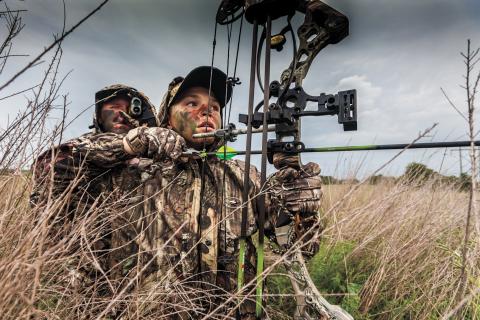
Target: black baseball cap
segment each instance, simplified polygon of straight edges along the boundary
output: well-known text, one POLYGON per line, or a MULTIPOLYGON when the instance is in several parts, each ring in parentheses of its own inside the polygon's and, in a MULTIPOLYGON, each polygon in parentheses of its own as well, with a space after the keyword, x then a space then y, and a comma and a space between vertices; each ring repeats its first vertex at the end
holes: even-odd
POLYGON ((226 103, 230 100, 232 92, 232 87, 231 83, 227 81, 227 76, 224 72, 217 68, 208 66, 201 66, 192 70, 185 78, 178 77, 173 80, 177 82, 171 89, 169 106, 175 103, 177 99, 183 95, 187 89, 194 87, 202 87, 207 89, 211 88, 211 91, 223 109, 226 103))

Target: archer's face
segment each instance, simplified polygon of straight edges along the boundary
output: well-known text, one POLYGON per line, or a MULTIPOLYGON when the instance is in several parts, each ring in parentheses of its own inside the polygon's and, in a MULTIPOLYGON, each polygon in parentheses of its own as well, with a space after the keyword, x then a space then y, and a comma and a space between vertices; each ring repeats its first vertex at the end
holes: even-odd
POLYGON ((103 104, 101 109, 99 121, 103 128, 105 132, 111 132, 121 134, 126 133, 132 128, 125 118, 121 115, 120 111, 127 113, 129 105, 129 101, 124 98, 117 98, 107 101, 103 104))
POLYGON ((181 135, 186 141, 189 146, 199 150, 205 145, 210 145, 215 141, 215 137, 196 139, 192 138, 193 134, 198 133, 210 132, 221 128, 221 108, 216 98, 212 96, 208 97, 208 89, 201 87, 193 87, 186 90, 186 91, 175 104, 171 106, 169 113, 169 127, 181 135), (210 102, 210 108, 208 105, 210 102))

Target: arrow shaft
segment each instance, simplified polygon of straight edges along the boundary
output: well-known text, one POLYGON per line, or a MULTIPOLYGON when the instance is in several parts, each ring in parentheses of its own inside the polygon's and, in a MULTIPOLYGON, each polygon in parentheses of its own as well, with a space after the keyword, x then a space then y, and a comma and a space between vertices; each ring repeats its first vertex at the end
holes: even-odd
MULTIPOLYGON (((388 150, 413 149, 445 148, 458 147, 465 147, 471 145, 471 141, 456 141, 452 142, 429 142, 425 143, 403 144, 394 144, 372 145, 355 146, 335 147, 306 148, 303 152, 330 152, 353 151, 382 150, 388 150)), ((474 141, 474 146, 480 146, 480 141, 474 141)))
MULTIPOLYGON (((192 137, 195 138, 203 138, 214 137, 235 136, 240 135, 247 134, 247 129, 243 128, 241 129, 236 129, 229 131, 222 129, 216 130, 212 132, 202 133, 193 134, 192 137)), ((252 133, 262 133, 263 131, 263 127, 259 128, 252 128, 252 133)), ((274 132, 275 130, 275 125, 270 125, 272 126, 268 126, 267 132, 274 132)))
MULTIPOLYGON (((408 148, 409 149, 418 149, 441 148, 463 147, 467 147, 471 146, 471 141, 455 141, 453 142, 435 142, 425 143, 403 144, 394 144, 372 145, 344 146, 321 147, 311 148, 306 148, 300 153, 310 153, 335 152, 361 151, 378 150, 399 150, 408 148)), ((253 150, 249 153, 252 155, 261 155, 263 151, 259 150, 253 150)), ((235 151, 234 153, 237 155, 244 155, 247 153, 244 151, 235 151)), ((480 146, 480 140, 474 141, 473 142, 475 146, 480 146)), ((209 152, 205 155, 216 155, 216 152, 209 152)))

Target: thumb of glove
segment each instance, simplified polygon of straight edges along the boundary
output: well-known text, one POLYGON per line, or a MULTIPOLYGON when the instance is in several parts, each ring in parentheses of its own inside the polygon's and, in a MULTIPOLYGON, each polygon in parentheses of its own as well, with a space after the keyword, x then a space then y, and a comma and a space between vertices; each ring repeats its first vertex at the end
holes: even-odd
POLYGON ((302 177, 310 177, 319 175, 321 171, 320 167, 317 163, 311 162, 310 162, 305 165, 303 165, 300 169, 302 177))

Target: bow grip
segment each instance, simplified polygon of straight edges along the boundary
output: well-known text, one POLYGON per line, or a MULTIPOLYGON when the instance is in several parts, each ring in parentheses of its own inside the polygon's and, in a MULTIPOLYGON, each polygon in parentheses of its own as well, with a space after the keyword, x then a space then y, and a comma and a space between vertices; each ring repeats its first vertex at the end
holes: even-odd
POLYGON ((273 164, 276 169, 278 170, 289 167, 298 170, 301 168, 300 153, 305 147, 302 142, 289 142, 285 143, 281 142, 278 142, 274 140, 270 140, 267 145, 267 149, 269 145, 276 145, 277 151, 273 151, 270 149, 268 149, 267 158, 268 156, 269 163, 273 164), (295 150, 291 151, 283 151, 281 144, 288 145, 294 145, 295 150))

